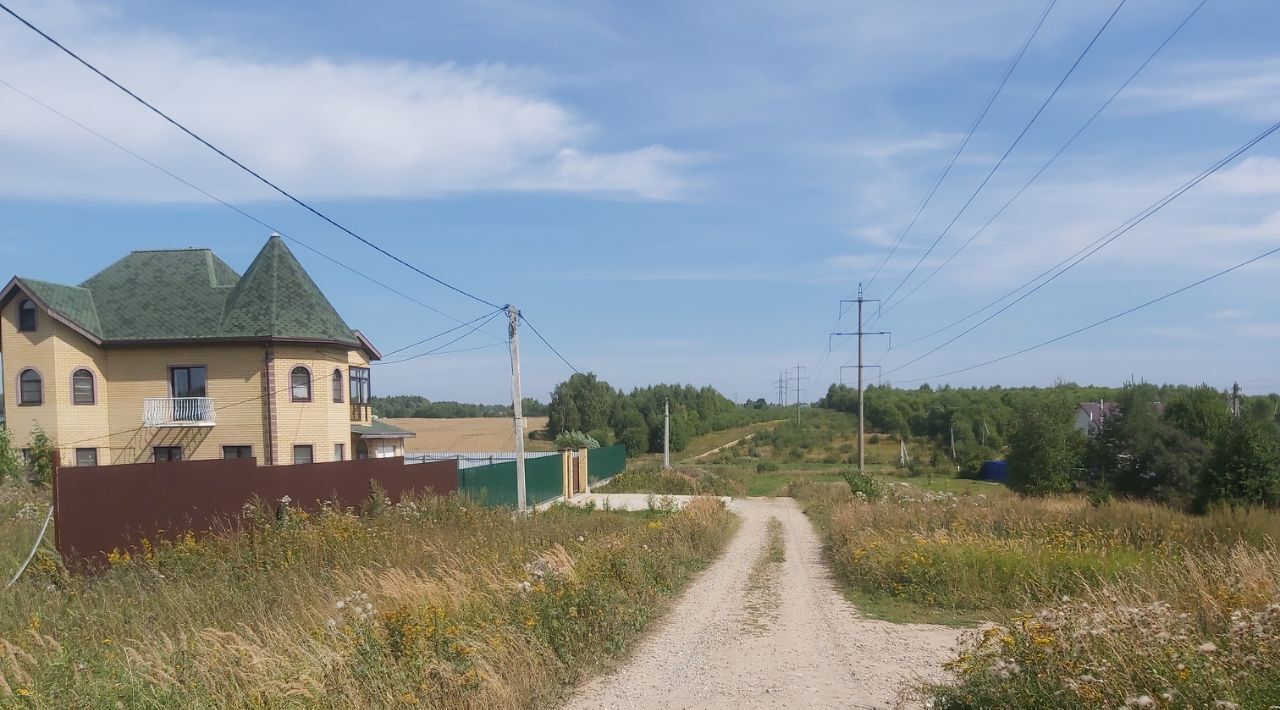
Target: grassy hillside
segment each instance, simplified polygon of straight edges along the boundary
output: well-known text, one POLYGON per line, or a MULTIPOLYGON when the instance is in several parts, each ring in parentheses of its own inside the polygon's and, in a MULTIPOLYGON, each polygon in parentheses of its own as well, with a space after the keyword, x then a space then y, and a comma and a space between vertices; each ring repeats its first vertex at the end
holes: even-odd
MULTIPOLYGON (((699 437, 687 452, 695 455, 754 433, 753 437, 709 456, 697 459, 690 456, 675 459, 674 471, 661 472, 660 457, 645 457, 632 461, 626 473, 614 479, 606 490, 685 494, 744 495, 752 496, 787 495, 789 485, 806 482, 836 481, 857 462, 856 443, 856 420, 845 414, 828 410, 804 410, 799 424, 793 419, 766 422, 699 437)), ((869 470, 886 474, 898 472, 899 445, 896 438, 873 433, 868 436, 866 459, 869 470)), ((928 442, 912 442, 909 449, 913 457, 928 460, 934 452, 928 442)))

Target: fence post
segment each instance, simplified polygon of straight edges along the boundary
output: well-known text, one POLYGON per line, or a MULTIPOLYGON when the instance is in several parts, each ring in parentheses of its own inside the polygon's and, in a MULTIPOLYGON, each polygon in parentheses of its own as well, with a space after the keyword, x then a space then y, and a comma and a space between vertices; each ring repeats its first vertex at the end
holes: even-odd
POLYGON ((579 451, 580 465, 579 471, 581 483, 581 489, 585 494, 590 494, 589 481, 589 473, 588 466, 589 460, 588 449, 582 446, 579 451))
POLYGON ((61 544, 61 535, 62 527, 60 517, 59 494, 60 466, 61 457, 60 450, 55 449, 53 453, 53 469, 52 473, 53 501, 53 519, 55 528, 54 541, 54 546, 60 555, 64 555, 64 559, 66 559, 64 551, 61 544))
POLYGON ((572 451, 565 449, 560 451, 562 468, 562 488, 564 497, 566 501, 571 500, 573 496, 572 483, 571 479, 572 473, 572 451))

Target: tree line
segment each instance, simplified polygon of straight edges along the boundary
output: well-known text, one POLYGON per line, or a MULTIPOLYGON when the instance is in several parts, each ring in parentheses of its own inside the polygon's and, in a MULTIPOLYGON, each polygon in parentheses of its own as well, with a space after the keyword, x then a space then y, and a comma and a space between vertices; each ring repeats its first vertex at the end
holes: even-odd
POLYGON ((777 416, 764 406, 739 406, 713 388, 663 384, 634 389, 628 393, 616 389, 592 373, 575 375, 556 386, 548 406, 549 430, 554 437, 567 432, 583 432, 605 445, 620 443, 625 445, 629 455, 663 451, 664 401, 669 402, 671 417, 670 445, 672 451, 683 451, 693 437, 777 416))
MULTIPOLYGON (((395 396, 371 396, 370 401, 373 414, 379 417, 400 418, 469 418, 492 417, 513 417, 511 404, 475 404, 450 401, 432 401, 424 397, 415 395, 397 395, 395 396)), ((523 398, 522 403, 522 414, 527 417, 532 416, 547 416, 547 405, 534 398, 523 398)))
MULTIPOLYGON (((1101 500, 1113 495, 1151 499, 1190 510, 1202 510, 1219 503, 1249 503, 1280 507, 1280 395, 1240 397, 1237 416, 1230 407, 1228 394, 1206 386, 1131 384, 1116 389, 1062 384, 1049 388, 922 388, 907 390, 875 385, 864 394, 867 428, 905 438, 928 438, 962 475, 976 475, 983 460, 1006 458, 1011 488, 1029 494, 1052 494, 1079 490, 1101 500), (1074 424, 1082 402, 1100 403, 1101 415, 1089 431, 1083 431, 1074 424)), ((847 387, 833 386, 819 405, 857 414, 857 392, 847 387)))

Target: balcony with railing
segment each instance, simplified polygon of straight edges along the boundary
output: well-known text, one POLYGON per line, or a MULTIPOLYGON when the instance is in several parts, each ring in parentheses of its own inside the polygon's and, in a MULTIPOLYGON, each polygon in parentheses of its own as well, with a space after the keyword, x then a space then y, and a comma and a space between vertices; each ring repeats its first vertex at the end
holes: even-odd
POLYGON ((214 402, 213 398, 203 397, 184 397, 180 398, 144 398, 144 426, 151 427, 210 427, 215 425, 216 421, 214 402))
POLYGON ((351 411, 350 420, 353 422, 361 422, 370 420, 371 416, 371 405, 367 403, 356 403, 352 402, 350 406, 351 411))

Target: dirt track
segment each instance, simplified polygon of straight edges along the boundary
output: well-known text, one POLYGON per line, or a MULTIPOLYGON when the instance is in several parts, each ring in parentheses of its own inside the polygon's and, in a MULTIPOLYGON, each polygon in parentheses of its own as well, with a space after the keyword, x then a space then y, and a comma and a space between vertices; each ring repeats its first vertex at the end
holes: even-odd
POLYGON ((761 499, 736 500, 730 507, 743 518, 742 527, 722 557, 699 577, 651 636, 642 642, 627 665, 580 688, 564 707, 570 710, 625 708, 845 708, 892 707, 900 686, 920 677, 937 677, 959 633, 946 627, 893 624, 864 618, 842 597, 821 558, 820 543, 810 523, 791 498, 761 499), (771 576, 751 573, 767 542, 769 518, 781 521, 786 558, 771 576))

